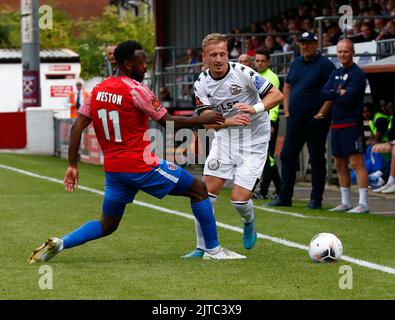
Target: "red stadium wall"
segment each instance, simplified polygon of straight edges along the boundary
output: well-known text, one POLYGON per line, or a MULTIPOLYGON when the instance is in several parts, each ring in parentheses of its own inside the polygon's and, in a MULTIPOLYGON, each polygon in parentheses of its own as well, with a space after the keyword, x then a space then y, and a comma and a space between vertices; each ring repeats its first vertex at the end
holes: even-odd
POLYGON ((27 142, 26 119, 26 112, 14 112, 12 113, 0 113, 0 149, 22 149, 26 147, 27 142))

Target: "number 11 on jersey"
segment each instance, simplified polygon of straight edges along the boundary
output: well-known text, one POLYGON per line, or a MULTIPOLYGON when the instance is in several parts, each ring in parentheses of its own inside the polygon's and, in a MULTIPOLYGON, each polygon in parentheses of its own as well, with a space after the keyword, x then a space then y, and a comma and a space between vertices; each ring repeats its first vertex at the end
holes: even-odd
MULTIPOLYGON (((119 115, 118 111, 114 110, 113 110, 109 112, 108 111, 109 119, 113 122, 113 126, 115 135, 115 142, 122 142, 121 132, 120 128, 119 115)), ((106 139, 110 141, 110 136, 108 124, 107 110, 105 109, 99 109, 98 111, 98 115, 99 117, 102 121, 104 131, 106 139)))

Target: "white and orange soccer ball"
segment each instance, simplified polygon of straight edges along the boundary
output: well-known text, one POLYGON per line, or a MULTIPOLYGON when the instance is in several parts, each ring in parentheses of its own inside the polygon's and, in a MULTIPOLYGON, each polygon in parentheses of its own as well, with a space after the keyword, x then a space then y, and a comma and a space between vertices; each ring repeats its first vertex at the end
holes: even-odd
POLYGON ((313 237, 309 245, 309 254, 311 258, 314 262, 330 262, 337 261, 342 256, 343 248, 342 243, 334 234, 328 233, 320 233, 313 237))

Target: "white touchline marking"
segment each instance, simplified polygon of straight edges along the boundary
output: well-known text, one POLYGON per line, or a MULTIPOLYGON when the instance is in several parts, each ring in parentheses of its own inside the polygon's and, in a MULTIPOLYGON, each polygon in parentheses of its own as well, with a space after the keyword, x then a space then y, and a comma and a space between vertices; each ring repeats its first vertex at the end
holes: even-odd
POLYGON ((268 207, 256 206, 254 204, 254 208, 264 211, 265 211, 278 214, 287 215, 299 218, 308 219, 327 219, 327 218, 319 216, 306 216, 302 214, 291 212, 274 209, 268 207))
MULTIPOLYGON (((376 270, 395 275, 395 268, 385 266, 354 258, 343 255, 341 259, 348 262, 364 267, 376 270)), ((134 204, 146 207, 163 212, 175 215, 186 218, 191 220, 195 217, 191 214, 169 209, 137 200, 133 202, 134 204)), ((257 235, 258 238, 267 240, 290 247, 302 250, 308 251, 308 246, 302 245, 288 240, 259 233, 257 235)), ((63 180, 53 178, 36 174, 32 172, 15 168, 0 164, 0 168, 19 173, 29 176, 45 180, 61 184, 63 184, 63 180)), ((222 223, 217 221, 217 226, 222 227, 222 228, 240 233, 243 233, 243 229, 239 227, 234 226, 222 223)), ((99 190, 82 186, 77 187, 82 190, 101 195, 104 195, 104 192, 99 190)))

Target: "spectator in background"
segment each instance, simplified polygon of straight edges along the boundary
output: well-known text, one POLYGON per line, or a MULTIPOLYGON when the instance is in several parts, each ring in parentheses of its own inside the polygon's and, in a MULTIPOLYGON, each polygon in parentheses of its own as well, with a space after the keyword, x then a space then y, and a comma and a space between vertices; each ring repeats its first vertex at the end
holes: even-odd
POLYGON ((255 67, 254 66, 253 64, 253 60, 249 55, 245 54, 241 54, 238 58, 238 62, 241 64, 245 65, 251 68, 255 67))
POLYGON ((322 208, 322 198, 325 186, 326 170, 325 150, 327 134, 329 129, 329 119, 319 119, 313 118, 325 103, 320 97, 320 91, 335 67, 329 60, 318 52, 318 39, 312 32, 305 32, 299 37, 301 55, 292 62, 283 90, 284 98, 284 114, 287 119, 285 139, 281 155, 281 176, 282 182, 281 191, 278 198, 265 205, 272 206, 292 206, 292 200, 295 181, 298 155, 306 142, 309 150, 312 172, 312 190, 309 203, 307 207, 311 209, 322 208))
POLYGON ((386 153, 391 155, 390 170, 389 177, 386 184, 383 186, 374 190, 373 191, 373 192, 378 193, 388 194, 395 193, 395 140, 386 143, 374 145, 372 149, 373 152, 382 153, 386 153))
POLYGON ((116 47, 116 45, 108 45, 106 51, 106 73, 105 71, 106 77, 113 75, 114 74, 115 74, 117 67, 117 65, 116 60, 114 56, 114 52, 116 47))
POLYGON ((76 91, 71 91, 68 95, 66 103, 66 107, 70 108, 70 117, 74 119, 75 118, 77 118, 77 112, 87 99, 89 95, 88 92, 83 89, 83 87, 84 83, 82 79, 78 79, 76 83, 76 91))
POLYGON ((183 78, 186 83, 182 86, 183 90, 182 91, 184 96, 183 98, 191 97, 193 93, 193 83, 196 79, 200 71, 200 67, 198 65, 199 61, 199 57, 196 50, 192 48, 188 48, 186 52, 186 64, 188 65, 185 70, 189 73, 185 75, 184 74, 183 78))
POLYGON ((314 32, 314 19, 312 18, 306 18, 303 20, 303 24, 302 26, 304 30, 310 32, 314 32))
POLYGON ((228 38, 229 49, 228 47, 229 55, 230 59, 235 59, 239 57, 242 52, 242 44, 241 40, 240 31, 239 29, 235 29, 234 33, 235 35, 234 37, 230 36, 228 38))
POLYGON ((364 22, 361 26, 361 33, 355 36, 348 38, 355 43, 368 42, 372 41, 376 39, 378 35, 370 23, 364 22))
POLYGON ((288 31, 290 34, 288 39, 286 39, 287 42, 293 44, 291 43, 295 40, 292 34, 299 34, 300 33, 299 24, 298 26, 298 21, 295 19, 290 19, 288 23, 288 31))
MULTIPOLYGON (((173 105, 173 100, 167 87, 163 86, 164 87, 160 87, 159 92, 159 100, 168 111, 170 115, 175 115, 176 107, 177 106, 173 105)), ((194 94, 192 98, 193 100, 194 96, 194 94)))
POLYGON ((250 38, 244 38, 244 47, 247 55, 250 55, 248 56, 253 57, 255 53, 256 47, 255 47, 253 42, 252 37, 248 37, 250 38))
POLYGON ((382 31, 385 25, 384 19, 379 18, 375 18, 377 19, 374 19, 374 31, 378 34, 382 31))
POLYGON ((159 90, 159 97, 161 102, 168 101, 173 101, 173 99, 170 94, 169 89, 168 91, 167 87, 161 87, 159 90))
POLYGON ((333 23, 328 27, 327 32, 329 34, 330 40, 331 43, 336 44, 339 40, 340 36, 341 38, 342 33, 337 23, 333 23))
POLYGON ((369 138, 366 142, 366 145, 370 146, 381 142, 385 139, 385 135, 388 129, 389 121, 389 117, 385 114, 381 112, 374 112, 374 108, 373 104, 369 103, 365 103, 363 111, 363 116, 364 120, 369 120, 369 127, 371 132, 371 136, 369 138))
POLYGON ((353 26, 351 32, 350 31, 347 33, 349 37, 351 37, 359 35, 361 32, 361 22, 358 20, 354 20, 353 22, 353 26))
MULTIPOLYGON (((268 51, 269 51, 270 55, 271 54, 275 52, 282 52, 282 47, 278 44, 276 42, 273 36, 268 36, 265 38, 264 45, 264 49, 268 51)), ((258 48, 261 49, 263 48, 258 48)))
MULTIPOLYGON (((372 152, 385 153, 390 153, 391 155, 390 170, 388 179, 386 184, 382 187, 374 190, 374 192, 381 193, 395 193, 395 121, 394 112, 395 112, 393 103, 389 103, 388 106, 390 109, 391 116, 390 119, 390 124, 388 128, 387 135, 389 141, 385 143, 376 145, 372 147, 372 152)), ((383 175, 384 178, 384 172, 383 175)))
POLYGON ((335 158, 335 163, 338 174, 341 191, 341 195, 342 203, 329 211, 336 212, 346 211, 350 213, 368 213, 369 209, 367 200, 368 190, 368 175, 364 161, 364 153, 365 149, 363 121, 363 102, 365 93, 366 81, 365 73, 353 62, 354 50, 354 46, 352 41, 348 39, 342 39, 337 45, 337 57, 342 66, 333 72, 325 85, 322 89, 322 98, 327 101, 333 101, 332 114, 331 137, 332 152, 335 158), (359 202, 357 206, 352 208, 350 193, 351 179, 349 167, 349 162, 356 173, 359 190, 359 202))
MULTIPOLYGON (((260 187, 259 191, 255 192, 253 197, 260 199, 267 199, 268 191, 272 180, 275 187, 275 195, 279 194, 281 190, 281 180, 274 154, 275 150, 279 126, 279 104, 269 110, 269 116, 271 127, 271 135, 269 143, 269 154, 265 164, 263 172, 260 179, 260 187)), ((278 76, 269 68, 271 60, 269 51, 263 50, 256 50, 255 59, 255 69, 260 75, 271 83, 272 83, 275 88, 280 89, 280 82, 278 76)))
POLYGON ((387 23, 376 39, 377 40, 391 39, 395 38, 395 21, 393 20, 389 21, 387 23))
POLYGON ((199 60, 197 56, 196 51, 192 48, 188 48, 186 52, 187 62, 187 64, 196 64, 200 61, 199 60))
MULTIPOLYGON (((376 188, 384 185, 384 181, 382 177, 384 169, 387 165, 386 159, 381 155, 377 153, 372 153, 372 146, 376 144, 386 140, 385 134, 386 134, 388 128, 389 118, 384 114, 380 112, 375 112, 373 103, 365 103, 363 110, 363 119, 369 121, 369 125, 371 133, 371 135, 366 141, 367 148, 364 153, 364 161, 366 169, 369 175, 369 184, 376 188)), ((357 176, 355 170, 351 170, 351 179, 353 185, 357 182, 357 176)))
POLYGON ((334 44, 330 42, 330 38, 328 33, 326 32, 324 32, 323 35, 323 47, 326 47, 334 45, 334 44))
POLYGON ((283 36, 276 36, 276 40, 277 44, 281 47, 283 53, 289 52, 292 51, 292 48, 290 44, 285 41, 285 37, 283 36))

